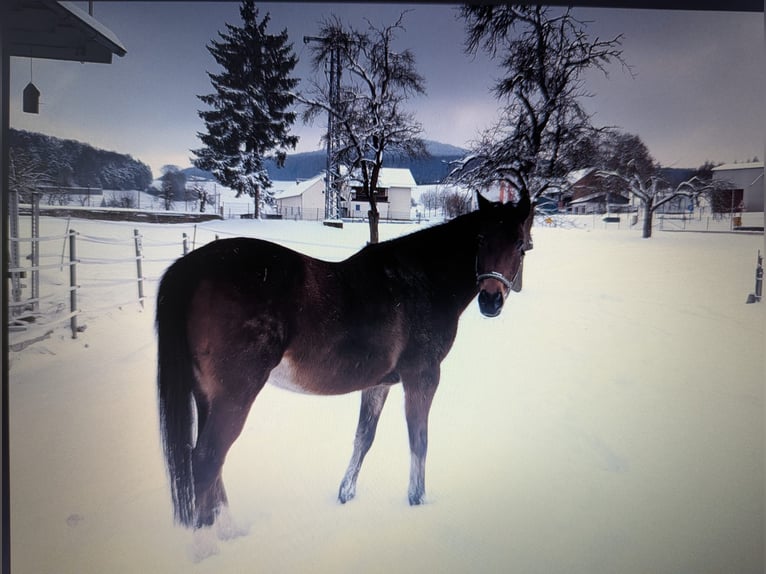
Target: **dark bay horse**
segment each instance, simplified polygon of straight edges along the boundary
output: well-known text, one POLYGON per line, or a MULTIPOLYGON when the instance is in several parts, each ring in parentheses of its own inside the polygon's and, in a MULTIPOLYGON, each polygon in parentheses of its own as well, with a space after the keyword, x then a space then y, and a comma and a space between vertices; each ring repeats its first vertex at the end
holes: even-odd
POLYGON ((477 295, 480 311, 487 316, 498 316, 510 291, 518 289, 524 251, 524 223, 530 212, 530 201, 522 199, 518 205, 494 203, 479 197, 479 210, 450 221, 391 241, 368 246, 342 262, 323 262, 267 241, 239 238, 215 241, 184 256, 168 268, 159 287, 156 317, 158 340, 158 380, 161 429, 176 522, 193 529, 211 525, 227 501, 221 474, 227 452, 242 430, 251 405, 267 381, 300 392, 327 395, 361 391, 361 408, 351 461, 339 488, 340 503, 354 498, 360 466, 373 441, 377 424, 391 385, 402 382, 412 461, 408 492, 410 505, 423 504, 429 409, 440 378, 440 365, 452 346, 461 313, 477 295))

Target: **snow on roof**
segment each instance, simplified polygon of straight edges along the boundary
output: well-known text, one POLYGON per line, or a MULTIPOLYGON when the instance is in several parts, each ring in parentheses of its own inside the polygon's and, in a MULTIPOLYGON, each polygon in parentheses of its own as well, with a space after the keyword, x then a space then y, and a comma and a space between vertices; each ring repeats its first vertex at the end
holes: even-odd
POLYGON ((91 39, 103 44, 114 53, 120 56, 124 56, 127 52, 127 50, 113 31, 81 9, 69 1, 59 1, 58 4, 73 16, 79 20, 86 26, 92 29, 98 36, 91 39))
POLYGON ((324 172, 310 179, 301 181, 272 181, 272 188, 274 191, 274 199, 280 200, 288 198, 301 196, 318 181, 324 179, 324 172))
POLYGON ((413 188, 417 185, 410 170, 406 168, 382 168, 380 173, 379 184, 380 186, 389 188, 392 187, 413 188))
POLYGON ((590 167, 572 171, 567 174, 566 179, 569 185, 573 185, 578 182, 585 177, 589 175, 594 172, 596 168, 590 167))
POLYGON ((734 163, 724 164, 714 168, 712 171, 727 171, 732 170, 755 169, 764 169, 764 162, 759 162, 734 163))
MULTIPOLYGON (((409 168, 388 168, 382 167, 379 176, 378 186, 384 188, 398 187, 403 188, 414 188, 417 184, 409 168)), ((351 184, 360 183, 360 180, 354 179, 351 184)))

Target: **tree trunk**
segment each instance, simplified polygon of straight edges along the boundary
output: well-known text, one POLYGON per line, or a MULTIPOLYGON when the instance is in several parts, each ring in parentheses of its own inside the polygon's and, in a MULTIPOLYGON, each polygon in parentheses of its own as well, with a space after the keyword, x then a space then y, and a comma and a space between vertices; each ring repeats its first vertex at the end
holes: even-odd
POLYGON ((368 218, 370 233, 370 244, 377 244, 379 241, 379 231, 378 227, 380 215, 375 206, 371 206, 373 207, 368 211, 368 218))
POLYGON ((652 234, 653 216, 653 201, 648 201, 645 205, 644 217, 643 222, 643 229, 642 238, 650 238, 652 234))

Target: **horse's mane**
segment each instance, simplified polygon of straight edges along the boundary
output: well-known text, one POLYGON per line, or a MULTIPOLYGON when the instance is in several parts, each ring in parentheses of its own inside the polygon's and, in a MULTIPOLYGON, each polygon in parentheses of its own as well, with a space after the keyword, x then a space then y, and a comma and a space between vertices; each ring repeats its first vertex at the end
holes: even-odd
POLYGON ((358 253, 358 255, 380 251, 397 250, 432 250, 436 248, 442 250, 451 249, 460 245, 465 245, 466 241, 470 241, 465 235, 476 229, 476 225, 479 218, 479 212, 475 211, 457 217, 449 221, 428 227, 376 244, 369 244, 358 253))

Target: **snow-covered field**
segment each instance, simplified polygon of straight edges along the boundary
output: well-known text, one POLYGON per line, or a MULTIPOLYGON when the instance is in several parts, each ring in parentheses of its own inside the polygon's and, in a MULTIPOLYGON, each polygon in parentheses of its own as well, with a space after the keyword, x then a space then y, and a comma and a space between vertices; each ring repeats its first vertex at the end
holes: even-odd
MULTIPOLYGON (((190 534, 174 526, 159 438, 155 392, 154 292, 163 267, 180 254, 183 231, 198 246, 214 238, 240 234, 268 238, 319 257, 341 259, 365 244, 366 224, 346 225, 342 231, 311 223, 230 220, 197 225, 143 225, 71 220, 79 234, 78 255, 92 263, 78 266, 82 332, 73 340, 64 321, 54 326, 54 336, 10 355, 11 571, 18 573, 355 572, 499 572, 555 574, 754 574, 764 572, 764 304, 744 305, 753 288, 756 252, 763 247, 763 235, 655 232, 653 239, 641 240, 638 231, 595 225, 588 228, 535 228, 535 249, 527 256, 523 292, 513 295, 498 319, 483 319, 473 303, 463 316, 456 344, 443 366, 442 382, 431 413, 426 506, 410 508, 406 496, 409 458, 401 389, 395 386, 382 417, 376 441, 361 473, 357 498, 344 506, 336 502, 337 488, 350 455, 358 411, 358 395, 318 398, 267 387, 257 399, 245 430, 228 457, 224 473, 234 517, 249 533, 219 544, 220 553, 196 565, 189 559, 190 534), (143 235, 147 302, 143 310, 136 304, 132 236, 134 227, 143 235)), ((42 294, 58 288, 68 302, 66 271, 46 270, 42 294)), ((43 217, 42 236, 64 233, 67 221, 43 217)), ((416 230, 416 225, 388 225, 381 230, 384 237, 416 230)), ((54 261, 61 257, 64 243, 52 241, 42 251, 54 261)))

